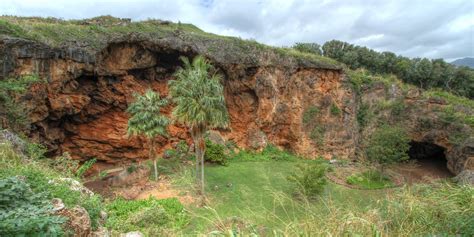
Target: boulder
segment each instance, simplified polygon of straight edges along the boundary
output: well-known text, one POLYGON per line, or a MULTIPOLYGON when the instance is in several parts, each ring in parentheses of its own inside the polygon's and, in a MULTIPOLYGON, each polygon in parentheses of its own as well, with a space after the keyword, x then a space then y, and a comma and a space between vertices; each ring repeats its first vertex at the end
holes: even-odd
POLYGON ((64 229, 72 232, 74 237, 89 237, 91 234, 91 221, 88 213, 83 207, 77 206, 71 209, 64 208, 56 212, 59 215, 67 218, 68 220, 64 225, 64 229))
POLYGON ((466 185, 470 185, 474 186, 474 170, 463 170, 465 171, 461 171, 455 178, 455 179, 458 183, 466 185))
POLYGON ((120 237, 144 237, 144 236, 141 232, 137 231, 132 231, 134 232, 123 233, 125 234, 120 234, 120 237))

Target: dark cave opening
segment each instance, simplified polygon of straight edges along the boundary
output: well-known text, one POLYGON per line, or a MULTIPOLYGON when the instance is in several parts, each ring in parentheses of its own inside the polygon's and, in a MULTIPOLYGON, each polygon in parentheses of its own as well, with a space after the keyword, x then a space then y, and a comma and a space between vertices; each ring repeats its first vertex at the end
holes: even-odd
POLYGON ((416 161, 416 169, 412 170, 415 175, 420 177, 427 176, 434 178, 443 178, 452 177, 453 175, 447 167, 446 150, 444 147, 428 142, 424 142, 412 141, 409 143, 410 147, 408 153, 411 161, 416 161))

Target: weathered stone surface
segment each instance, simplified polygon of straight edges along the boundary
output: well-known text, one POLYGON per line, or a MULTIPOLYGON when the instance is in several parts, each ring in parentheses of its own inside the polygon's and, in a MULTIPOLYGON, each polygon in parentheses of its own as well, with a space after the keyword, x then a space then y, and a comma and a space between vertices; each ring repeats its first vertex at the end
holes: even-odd
POLYGON ((65 224, 65 229, 73 232, 73 236, 78 237, 89 237, 91 234, 91 221, 89 215, 86 210, 82 207, 77 206, 71 209, 67 208, 62 209, 57 212, 58 215, 66 217, 68 219, 65 224))
MULTIPOLYGON (((355 157, 357 148, 361 148, 361 141, 371 133, 373 127, 369 126, 361 130, 357 125, 356 114, 360 104, 376 105, 381 99, 401 99, 408 105, 413 105, 407 114, 404 123, 414 141, 429 141, 445 148, 449 169, 456 174, 466 169, 473 170, 473 143, 464 141, 454 145, 448 138, 453 132, 453 127, 441 125, 436 111, 447 105, 445 101, 421 98, 419 90, 409 90, 406 94, 394 84, 387 88, 383 83, 375 83, 369 88, 364 88, 360 98, 347 84, 347 79, 340 67, 323 66, 282 58, 275 59, 275 55, 263 55, 257 60, 252 57, 241 59, 222 53, 206 55, 207 46, 200 42, 192 43, 174 36, 157 39, 146 38, 139 34, 130 34, 111 39, 103 49, 82 48, 74 46, 56 48, 26 40, 10 38, 0 38, 0 58, 4 59, 0 74, 0 78, 29 74, 38 74, 49 83, 34 86, 24 100, 29 110, 32 121, 30 136, 48 146, 51 155, 68 151, 74 159, 85 160, 93 158, 111 163, 134 159, 147 159, 149 154, 146 140, 141 137, 128 137, 126 133, 128 115, 124 112, 136 93, 142 93, 149 87, 167 96, 167 81, 174 79, 173 74, 180 65, 179 56, 191 57, 198 54, 205 54, 225 78, 223 82, 226 102, 230 117, 230 128, 218 131, 225 141, 233 141, 241 147, 261 149, 270 143, 307 156, 321 156, 328 159, 335 157, 339 159, 355 157), (303 119, 304 112, 313 105, 319 109, 311 124, 304 124, 303 119), (433 120, 434 127, 422 130, 422 119, 433 120), (333 114, 330 108, 336 106, 341 112, 333 114)), ((191 140, 186 129, 178 125, 168 127, 169 138, 159 138, 157 148, 160 153, 171 147, 180 139, 191 140)), ((171 105, 163 109, 163 113, 169 115, 172 109, 171 105)), ((472 134, 472 129, 466 126, 464 134, 472 134)))

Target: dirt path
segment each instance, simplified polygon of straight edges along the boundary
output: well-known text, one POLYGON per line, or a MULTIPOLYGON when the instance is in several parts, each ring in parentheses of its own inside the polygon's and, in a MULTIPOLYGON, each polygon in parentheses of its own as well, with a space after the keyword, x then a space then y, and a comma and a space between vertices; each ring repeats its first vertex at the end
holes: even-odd
POLYGON ((142 199, 146 199, 152 197, 159 199, 178 198, 181 203, 186 204, 191 204, 195 202, 195 200, 188 192, 184 192, 176 189, 172 187, 172 186, 168 180, 160 180, 159 182, 155 182, 147 184, 147 187, 141 191, 135 199, 139 200, 142 199))

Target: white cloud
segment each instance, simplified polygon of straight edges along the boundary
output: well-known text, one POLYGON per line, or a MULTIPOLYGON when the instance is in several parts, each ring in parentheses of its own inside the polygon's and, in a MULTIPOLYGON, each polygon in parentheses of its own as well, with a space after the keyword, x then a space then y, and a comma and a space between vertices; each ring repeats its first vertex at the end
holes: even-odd
POLYGON ((101 15, 111 15, 130 18, 137 20, 153 18, 193 23, 204 30, 214 33, 255 39, 264 43, 280 46, 284 45, 289 46, 296 42, 314 42, 321 43, 333 39, 337 39, 367 46, 381 51, 388 50, 411 57, 452 58, 474 56, 473 42, 474 18, 474 0, 431 1, 425 0, 354 0, 350 1, 336 0, 313 1, 309 0, 233 0, 170 0, 166 1, 144 0, 127 1, 123 0, 107 0, 103 1, 85 0, 51 1, 45 0, 1 0, 0 14, 31 16, 50 16, 68 19, 86 18, 101 15))

